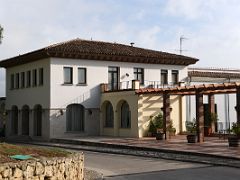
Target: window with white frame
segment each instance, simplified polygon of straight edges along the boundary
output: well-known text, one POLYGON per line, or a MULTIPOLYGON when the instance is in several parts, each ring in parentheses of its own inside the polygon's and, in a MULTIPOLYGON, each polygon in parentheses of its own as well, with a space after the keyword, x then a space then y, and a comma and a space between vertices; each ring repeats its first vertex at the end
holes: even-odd
POLYGON ((78 84, 87 84, 87 79, 86 74, 87 76, 87 72, 86 68, 78 68, 78 84))
POLYGON ((31 71, 30 70, 26 72, 28 73, 26 74, 27 78, 26 81, 27 79, 26 83, 26 87, 30 87, 31 85, 31 71))
POLYGON ((38 83, 40 86, 43 85, 44 75, 43 68, 39 68, 39 73, 38 71, 39 75, 39 80, 38 78, 39 82, 38 83))
POLYGON ((64 67, 64 84, 73 84, 73 68, 71 67, 64 67))
POLYGON ((142 68, 134 68, 134 78, 135 80, 139 80, 141 82, 139 83, 143 85, 144 83, 144 69, 142 68))

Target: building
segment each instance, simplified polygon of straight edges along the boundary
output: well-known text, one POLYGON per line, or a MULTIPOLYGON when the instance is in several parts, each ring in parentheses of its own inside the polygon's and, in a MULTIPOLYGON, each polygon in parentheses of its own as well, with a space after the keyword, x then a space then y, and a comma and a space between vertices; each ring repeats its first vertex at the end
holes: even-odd
MULTIPOLYGON (((217 84, 237 82, 240 82, 240 70, 238 69, 220 68, 205 68, 189 67, 188 70, 188 80, 186 81, 188 85, 207 84, 213 84, 213 83, 217 84)), ((213 96, 215 104, 215 112, 217 113, 218 117, 218 123, 216 128, 216 131, 227 130, 231 127, 232 123, 237 121, 236 110, 235 111, 236 101, 236 94, 234 93, 228 94, 230 93, 226 93, 224 94, 217 94, 213 96)), ((195 108, 191 108, 195 106, 195 97, 191 96, 189 96, 185 98, 187 99, 186 106, 187 112, 186 116, 188 121, 190 121, 194 118, 196 118, 196 115, 195 108)), ((204 103, 205 109, 207 109, 208 103, 208 97, 204 95, 204 103)))
MULTIPOLYGON (((25 136, 29 136, 34 139, 47 139, 66 136, 103 135, 137 137, 143 137, 146 133, 146 125, 152 115, 157 114, 160 110, 156 105, 162 106, 162 99, 151 94, 151 97, 136 94, 134 89, 138 86, 141 88, 149 87, 153 88, 178 86, 180 81, 186 81, 188 74, 187 69, 188 65, 195 64, 198 60, 194 58, 157 51, 135 47, 122 44, 76 39, 53 45, 31 52, 1 61, 0 66, 6 68, 6 110, 8 115, 6 133, 7 137, 25 136), (101 88, 109 91, 101 94, 101 88), (156 103, 152 106, 148 103, 156 103)), ((175 124, 179 126, 178 133, 184 124, 179 125, 179 119, 185 119, 185 112, 179 118, 179 112, 175 112, 177 113, 173 120, 175 124)), ((177 104, 177 100, 174 96, 172 100, 177 104)))
POLYGON ((5 127, 6 114, 5 111, 5 104, 6 98, 4 97, 0 97, 0 137, 4 135, 5 127))

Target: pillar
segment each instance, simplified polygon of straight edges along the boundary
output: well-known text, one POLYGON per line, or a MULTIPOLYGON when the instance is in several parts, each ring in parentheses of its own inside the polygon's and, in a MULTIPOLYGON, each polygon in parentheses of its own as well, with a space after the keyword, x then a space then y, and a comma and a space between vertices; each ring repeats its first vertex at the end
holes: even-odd
POLYGON ((203 98, 203 94, 201 94, 198 92, 196 92, 196 123, 197 127, 196 127, 197 132, 197 136, 198 142, 202 143, 204 140, 204 115, 203 98))
POLYGON ((132 80, 132 89, 135 90, 140 89, 140 81, 138 80, 132 80))
POLYGON ((163 123, 164 127, 163 128, 165 135, 165 139, 169 139, 169 132, 167 130, 168 125, 169 127, 170 121, 170 95, 166 93, 164 93, 163 96, 163 123))
POLYGON ((237 87, 236 91, 237 89, 236 96, 236 107, 235 107, 237 115, 237 123, 240 124, 240 87, 237 87))
MULTIPOLYGON (((211 116, 211 114, 216 112, 215 109, 215 99, 214 94, 209 94, 208 97, 208 101, 209 107, 208 111, 210 114, 211 116)), ((212 133, 216 132, 215 131, 215 122, 212 122, 211 126, 212 130, 212 133)))

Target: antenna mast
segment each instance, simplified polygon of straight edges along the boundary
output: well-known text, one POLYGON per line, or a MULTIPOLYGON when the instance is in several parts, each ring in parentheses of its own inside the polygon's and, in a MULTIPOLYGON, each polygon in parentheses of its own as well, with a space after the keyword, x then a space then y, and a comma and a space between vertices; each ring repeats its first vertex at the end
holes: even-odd
POLYGON ((183 51, 182 46, 183 40, 184 40, 188 39, 182 35, 180 37, 180 48, 179 51, 181 56, 183 51))

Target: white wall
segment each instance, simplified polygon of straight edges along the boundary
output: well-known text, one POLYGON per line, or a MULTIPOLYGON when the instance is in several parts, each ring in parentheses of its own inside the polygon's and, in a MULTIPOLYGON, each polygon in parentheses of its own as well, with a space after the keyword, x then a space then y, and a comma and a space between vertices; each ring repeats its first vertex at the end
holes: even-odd
POLYGON ((83 60, 70 59, 56 58, 51 58, 51 108, 65 107, 69 104, 74 103, 79 103, 83 104, 87 108, 99 108, 100 98, 100 89, 99 85, 102 83, 108 83, 108 66, 116 66, 120 67, 120 82, 129 81, 134 80, 133 68, 136 67, 140 68, 144 68, 144 79, 147 81, 160 81, 160 69, 169 69, 169 81, 171 81, 171 70, 179 70, 179 81, 183 80, 187 75, 187 69, 185 66, 167 65, 149 64, 118 62, 103 61, 83 60), (77 80, 78 77, 77 72, 77 67, 83 67, 87 68, 87 86, 77 86, 77 80), (73 67, 73 85, 63 85, 63 66, 69 67, 73 67), (129 77, 125 76, 128 72, 129 77))
MULTIPOLYGON (((6 74, 6 110, 11 110, 12 106, 16 105, 20 111, 24 105, 28 105, 30 109, 29 130, 30 136, 33 136, 33 113, 32 109, 33 109, 35 105, 40 104, 44 110, 42 116, 42 138, 48 139, 49 135, 49 118, 50 98, 50 78, 49 80, 50 72, 50 59, 44 59, 38 61, 8 68, 7 67, 6 74), (17 73, 25 72, 25 79, 26 77, 26 72, 30 70, 31 72, 31 79, 32 77, 32 70, 37 68, 37 78, 38 76, 38 69, 42 67, 44 72, 43 75, 44 75, 43 79, 44 81, 42 86, 30 87, 28 88, 10 89, 10 85, 11 81, 10 76, 17 73)), ((10 111, 8 115, 8 120, 6 126, 7 126, 6 131, 7 135, 10 135, 11 128, 10 111)), ((22 129, 21 121, 22 123, 21 116, 20 112, 18 116, 19 121, 18 124, 18 135, 21 135, 21 127, 22 129)), ((38 77, 37 82, 38 84, 38 77)), ((21 76, 20 79, 21 82, 21 76)), ((26 78, 25 81, 26 84, 26 78)), ((32 78, 31 81, 32 84, 32 78)))
MULTIPOLYGON (((30 110, 31 109, 37 104, 41 104, 43 108, 49 108, 50 102, 50 94, 49 90, 50 86, 49 77, 50 72, 49 59, 43 59, 45 60, 41 60, 30 63, 25 64, 8 68, 7 67, 6 74, 6 97, 7 95, 6 102, 6 108, 7 110, 11 109, 12 105, 15 105, 19 107, 17 108, 22 108, 22 106, 26 104, 30 106, 30 110), (10 88, 10 78, 11 74, 22 73, 20 72, 25 72, 25 79, 26 77, 26 72, 29 70, 37 69, 38 70, 39 68, 43 68, 44 72, 44 81, 43 86, 39 86, 26 88, 13 89, 12 91, 10 88)), ((32 73, 31 76, 32 78, 32 73)))

